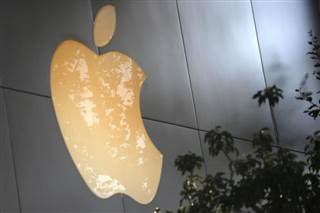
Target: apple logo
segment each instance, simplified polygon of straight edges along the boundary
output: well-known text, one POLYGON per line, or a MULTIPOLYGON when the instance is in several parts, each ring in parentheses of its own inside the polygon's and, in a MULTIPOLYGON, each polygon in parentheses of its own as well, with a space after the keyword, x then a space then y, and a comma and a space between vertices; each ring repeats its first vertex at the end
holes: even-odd
MULTIPOLYGON (((109 52, 99 56, 81 43, 73 40, 66 40, 61 43, 55 51, 52 59, 50 75, 51 91, 55 113, 64 141, 73 161, 85 183, 96 196, 105 199, 117 193, 122 193, 131 197, 140 203, 145 204, 151 202, 155 195, 160 181, 163 157, 154 145, 146 132, 140 112, 140 91, 145 78, 144 72, 134 60, 128 56, 117 51, 109 52)), ((109 4, 98 10, 93 29, 95 45, 100 47, 106 45, 111 39, 115 30, 116 19, 115 8, 109 4)))

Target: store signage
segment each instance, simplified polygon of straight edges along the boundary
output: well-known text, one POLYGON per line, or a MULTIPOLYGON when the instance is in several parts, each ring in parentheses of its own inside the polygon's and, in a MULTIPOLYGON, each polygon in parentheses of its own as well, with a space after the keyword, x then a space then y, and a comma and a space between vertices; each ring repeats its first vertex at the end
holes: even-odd
MULTIPOLYGON (((51 91, 55 112, 64 141, 76 167, 87 185, 95 195, 101 198, 108 198, 117 193, 123 193, 143 204, 149 203, 155 196, 160 180, 163 156, 153 144, 146 131, 141 117, 140 106, 140 95, 141 87, 145 79, 145 73, 133 59, 126 55, 117 51, 113 51, 98 55, 83 44, 74 40, 66 40, 59 45, 54 54, 51 66, 51 91)), ((116 17, 115 8, 108 4, 99 10, 96 17, 93 32, 96 46, 101 47, 109 43, 115 31, 116 17)))

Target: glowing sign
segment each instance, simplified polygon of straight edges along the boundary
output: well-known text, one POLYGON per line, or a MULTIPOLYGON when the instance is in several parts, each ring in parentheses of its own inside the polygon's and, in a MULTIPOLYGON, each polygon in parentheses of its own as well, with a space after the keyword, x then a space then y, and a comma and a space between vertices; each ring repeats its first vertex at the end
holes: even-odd
MULTIPOLYGON (((122 53, 114 51, 101 55, 97 55, 80 42, 68 40, 61 43, 54 53, 51 66, 51 91, 54 107, 59 125, 67 148, 84 181, 95 195, 101 198, 107 198, 117 193, 125 193, 137 201, 144 204, 149 203, 155 195, 159 184, 162 165, 162 155, 152 143, 144 127, 140 111, 140 91, 145 78, 144 73, 134 60, 122 53)), ((97 46, 102 46, 110 41, 115 28, 115 8, 109 5, 104 7, 98 12, 94 29, 94 39, 97 46)))

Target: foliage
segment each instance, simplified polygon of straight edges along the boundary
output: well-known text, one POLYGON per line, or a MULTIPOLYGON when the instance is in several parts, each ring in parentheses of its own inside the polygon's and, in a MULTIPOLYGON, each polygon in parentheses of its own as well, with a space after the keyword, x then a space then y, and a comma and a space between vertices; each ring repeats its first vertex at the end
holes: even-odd
POLYGON ((257 93, 253 95, 253 99, 258 99, 258 102, 259 106, 264 103, 268 100, 269 104, 273 107, 280 101, 280 97, 282 100, 283 96, 282 95, 283 91, 275 85, 268 87, 263 90, 258 91, 257 93))
MULTIPOLYGON (((234 142, 234 136, 219 126, 205 134, 205 142, 208 146, 209 155, 213 158, 223 155, 228 161, 228 174, 220 172, 213 174, 200 175, 204 165, 204 159, 191 152, 176 158, 175 165, 177 169, 185 178, 181 193, 180 208, 175 212, 180 213, 220 213, 243 212, 270 213, 320 213, 320 130, 306 138, 307 142, 303 159, 298 159, 297 153, 282 147, 275 146, 272 134, 266 127, 262 129, 254 135, 251 141, 253 150, 250 154, 240 157, 238 148, 234 142)), ((315 101, 315 94, 319 94, 320 92, 303 91, 308 76, 306 76, 300 88, 296 90, 298 94, 296 98, 309 104, 305 112, 309 116, 316 119, 320 116, 320 100, 315 101)), ((268 101, 271 107, 275 107, 283 97, 281 89, 274 85, 258 92, 252 97, 258 101, 259 106, 268 101)), ((320 81, 320 56, 319 51, 320 47, 318 38, 310 32, 312 50, 308 53, 315 62, 313 76, 320 81)), ((162 212, 158 209, 154 212, 162 212)), ((169 213, 173 211, 165 211, 169 213)))
MULTIPOLYGON (((307 74, 301 84, 299 89, 295 89, 298 94, 297 99, 300 100, 307 102, 309 106, 304 112, 315 119, 319 116, 320 116, 320 100, 318 97, 318 100, 314 102, 315 96, 320 94, 320 91, 312 92, 314 91, 305 91, 304 88, 307 82, 308 77, 309 75, 307 74)), ((320 80, 320 56, 319 47, 320 49, 319 39, 315 36, 313 34, 310 30, 309 34, 312 40, 307 43, 312 47, 311 51, 307 53, 314 62, 314 66, 313 64, 315 70, 313 72, 314 77, 318 80, 320 80)))
POLYGON ((188 152, 190 153, 180 156, 179 155, 175 161, 175 165, 180 172, 181 170, 181 172, 183 176, 186 172, 187 173, 193 174, 195 168, 196 168, 200 169, 202 165, 203 161, 203 158, 198 156, 195 154, 191 152, 188 152))

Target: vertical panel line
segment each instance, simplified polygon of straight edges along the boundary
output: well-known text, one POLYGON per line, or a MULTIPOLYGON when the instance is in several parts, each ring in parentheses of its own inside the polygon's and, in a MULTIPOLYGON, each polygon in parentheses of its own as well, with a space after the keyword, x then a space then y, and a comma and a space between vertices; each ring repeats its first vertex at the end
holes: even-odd
POLYGON ((91 17, 92 24, 92 28, 90 34, 91 32, 91 38, 93 39, 92 41, 93 45, 95 48, 96 53, 99 55, 100 55, 100 51, 98 47, 95 46, 94 39, 93 31, 94 21, 94 16, 93 5, 93 1, 95 0, 88 0, 90 1, 89 5, 90 9, 89 8, 91 17))
MULTIPOLYGON (((88 0, 91 2, 89 3, 91 18, 92 24, 92 28, 94 25, 94 18, 93 3, 94 5, 93 1, 95 0, 88 0)), ((124 194, 121 194, 121 203, 123 211, 123 213, 126 213, 125 202, 124 194)), ((92 42, 95 48, 96 53, 97 53, 99 56, 101 52, 99 47, 95 46, 95 44, 94 40, 92 42)), ((91 30, 91 38, 94 39, 93 35, 93 27, 91 30)))
POLYGON ((18 208, 20 213, 22 212, 21 202, 19 185, 18 184, 17 170, 16 165, 16 157, 15 157, 13 141, 11 139, 10 128, 8 116, 9 116, 7 112, 7 104, 6 95, 4 89, 1 89, 1 91, 3 94, 4 103, 3 104, 5 116, 7 122, 8 140, 8 141, 10 145, 10 153, 11 155, 14 172, 15 183, 16 187, 17 196, 18 204, 18 208))
MULTIPOLYGON (((192 102, 194 110, 194 114, 197 127, 198 130, 197 131, 200 145, 201 153, 204 160, 204 156, 205 157, 203 148, 202 143, 201 137, 199 129, 199 123, 198 119, 196 106, 195 101, 193 88, 191 78, 190 72, 189 61, 187 55, 187 53, 185 43, 185 39, 183 33, 182 25, 181 20, 181 16, 179 7, 178 0, 176 0, 176 4, 178 19, 179 23, 180 33, 182 41, 183 48, 185 59, 188 77, 189 79, 189 84, 192 98, 192 102)), ((206 161, 204 161, 204 165, 205 173, 208 174, 207 166, 206 161)))
MULTIPOLYGON (((253 4, 252 0, 250 0, 251 11, 252 13, 254 25, 256 37, 258 48, 260 61, 263 75, 265 84, 265 87, 268 87, 268 85, 265 72, 265 68, 262 57, 260 42, 259 36, 258 32, 257 27, 255 16, 254 7, 253 9, 253 4)), ((275 134, 277 145, 281 144, 280 143, 279 137, 279 133, 277 124, 273 108, 270 103, 269 101, 269 105, 271 117, 273 124, 275 132, 275 134)))

